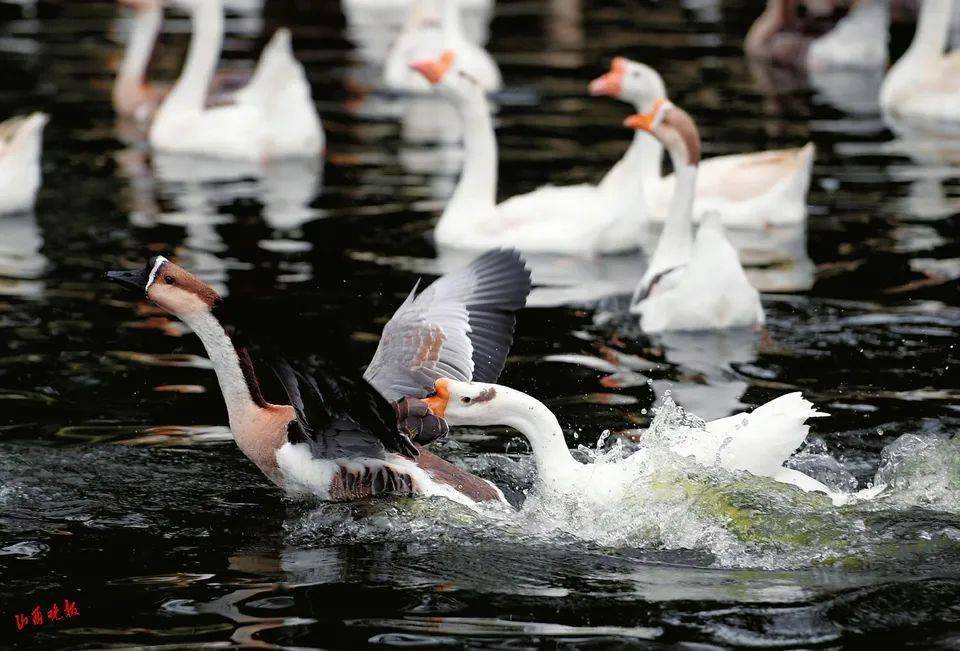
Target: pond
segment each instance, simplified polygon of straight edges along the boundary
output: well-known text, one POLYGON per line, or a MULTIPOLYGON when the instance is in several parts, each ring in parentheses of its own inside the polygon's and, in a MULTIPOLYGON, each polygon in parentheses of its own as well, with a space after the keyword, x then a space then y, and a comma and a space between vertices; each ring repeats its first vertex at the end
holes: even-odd
MULTIPOLYGON (((817 144, 807 227, 733 234, 762 293, 768 322, 762 332, 647 337, 619 309, 645 267, 640 253, 592 261, 531 256, 537 287, 518 319, 515 345, 501 381, 543 400, 556 414, 581 459, 617 466, 630 429, 646 427, 674 401, 700 418, 720 418, 797 390, 830 416, 813 421, 807 446, 792 462, 850 489, 883 480, 891 489, 873 501, 841 506, 768 480, 694 468, 658 453, 628 470, 636 488, 621 499, 548 499, 531 491, 535 476, 527 445, 507 428, 458 428, 436 451, 500 485, 518 512, 475 512, 439 499, 328 505, 287 500, 242 454, 231 440, 219 387, 201 346, 185 326, 117 292, 102 275, 164 251, 230 297, 253 297, 276 312, 276 334, 305 348, 334 330, 346 330, 358 359, 370 359, 383 324, 417 281, 457 266, 472 256, 434 248, 429 232, 460 170, 458 132, 441 103, 397 98, 376 89, 385 33, 335 2, 230 2, 224 64, 249 69, 275 28, 290 25, 328 135, 324 169, 294 164, 262 168, 152 157, 141 133, 115 120, 109 92, 130 20, 113 2, 0 1, 0 117, 41 109, 52 116, 44 137, 43 184, 34 212, 0 220, 0 643, 47 649, 227 645, 339 648, 371 644, 515 648, 608 645, 815 647, 879 644, 928 648, 960 645, 960 388, 960 144, 910 140, 890 132, 878 113, 879 75, 809 80, 748 66, 740 44, 761 3, 742 0, 499 0, 491 21, 477 21, 506 78, 496 112, 502 198, 548 183, 596 182, 630 142, 624 103, 588 96, 585 86, 621 54, 659 69, 674 101, 698 119, 707 155, 817 144), (17 630, 14 618, 40 606, 46 621, 17 630)), ((158 80, 176 77, 189 31, 186 17, 172 12, 151 72, 158 80)), ((903 53, 913 30, 909 22, 893 26, 892 55, 903 53)))

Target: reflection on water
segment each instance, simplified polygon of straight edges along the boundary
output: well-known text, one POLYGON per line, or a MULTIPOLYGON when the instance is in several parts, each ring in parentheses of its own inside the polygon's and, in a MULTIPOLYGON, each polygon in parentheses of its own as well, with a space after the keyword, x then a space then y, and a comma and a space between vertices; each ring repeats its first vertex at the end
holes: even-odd
MULTIPOLYGON (((748 65, 739 54, 742 36, 757 7, 734 0, 633 5, 562 0, 464 0, 469 31, 494 53, 508 86, 496 99, 501 198, 543 185, 596 182, 626 148, 623 104, 585 96, 585 85, 619 53, 652 64, 701 126, 706 156, 783 147, 810 139, 818 145, 807 227, 729 233, 763 296, 768 321, 764 331, 646 337, 623 308, 646 263, 642 253, 591 260, 538 255, 529 259, 537 287, 521 318, 504 381, 543 399, 557 415, 577 456, 623 478, 616 500, 591 485, 574 496, 543 493, 525 444, 508 430, 464 428, 439 446, 440 454, 503 486, 517 512, 479 512, 438 501, 389 501, 347 506, 290 502, 265 481, 231 442, 218 386, 200 345, 183 325, 110 290, 101 271, 137 263, 156 251, 169 253, 224 292, 276 300, 303 292, 305 332, 324 337, 332 314, 351 332, 359 359, 370 359, 376 333, 416 281, 462 266, 474 253, 434 249, 428 231, 452 189, 462 160, 459 123, 442 100, 397 98, 379 90, 382 58, 402 22, 407 0, 345 0, 340 3, 229 0, 225 57, 230 67, 250 67, 275 27, 289 23, 328 130, 330 154, 324 168, 284 162, 261 166, 151 155, 138 128, 116 123, 109 103, 113 69, 130 25, 112 2, 39 2, 0 3, 0 116, 41 108, 53 116, 45 137, 44 184, 34 213, 0 219, 0 613, 27 611, 49 595, 79 594, 82 621, 39 629, 14 641, 45 647, 215 644, 323 648, 386 644, 509 646, 703 643, 730 646, 955 645, 960 594, 960 454, 957 449, 960 355, 958 148, 953 140, 885 124, 876 105, 875 74, 829 79, 748 65), (700 468, 644 443, 643 433, 666 394, 705 419, 724 416, 799 390, 827 413, 792 466, 844 491, 886 483, 881 497, 841 507, 769 480, 700 468)), ((161 82, 177 75, 185 48, 188 21, 171 13, 152 73, 161 82)), ((904 34, 894 31, 893 52, 904 50, 904 34)))

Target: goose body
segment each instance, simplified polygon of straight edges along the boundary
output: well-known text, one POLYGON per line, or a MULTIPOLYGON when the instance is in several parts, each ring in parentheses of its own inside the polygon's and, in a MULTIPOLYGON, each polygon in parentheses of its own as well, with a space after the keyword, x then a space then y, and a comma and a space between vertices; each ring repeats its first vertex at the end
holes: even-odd
POLYGON ((183 320, 200 338, 213 365, 227 408, 231 431, 240 450, 272 481, 291 495, 307 495, 330 501, 349 501, 378 495, 443 496, 467 504, 485 501, 503 502, 503 496, 495 486, 435 456, 422 447, 446 432, 445 422, 430 413, 419 398, 432 391, 435 378, 498 377, 512 338, 515 311, 523 306, 531 280, 522 260, 512 251, 493 251, 462 270, 446 275, 417 296, 415 289, 388 324, 374 359, 363 378, 357 371, 315 356, 293 359, 262 353, 257 358, 272 369, 282 390, 282 401, 270 402, 265 398, 253 362, 254 343, 221 321, 223 303, 217 293, 193 275, 163 257, 152 258, 141 271, 108 272, 108 277, 146 294, 147 299, 183 320))
POLYGON ((801 19, 797 11, 797 0, 768 0, 767 6, 751 27, 745 39, 744 47, 750 57, 780 66, 815 71, 847 69, 875 69, 885 67, 888 59, 889 23, 889 11, 887 0, 855 0, 847 15, 825 30, 815 25, 814 21, 801 19))
POLYGON ((935 127, 939 125, 953 127, 960 125, 960 49, 945 53, 947 45, 953 8, 952 0, 923 0, 913 41, 907 51, 892 67, 884 80, 881 90, 881 106, 885 115, 893 120, 935 127))
POLYGON ((14 117, 0 123, 0 214, 20 212, 32 209, 41 183, 42 133, 49 117, 45 114, 37 112, 26 116, 14 117))
POLYGON ((458 3, 441 0, 415 0, 403 30, 390 49, 384 68, 384 84, 391 90, 409 93, 429 93, 432 87, 422 76, 410 68, 410 63, 418 60, 438 58, 445 49, 454 52, 461 68, 469 73, 486 93, 501 90, 502 80, 500 70, 488 52, 481 46, 474 43, 465 36, 461 24, 460 8, 458 3))
POLYGON ((496 203, 497 181, 497 145, 489 109, 483 90, 471 76, 459 68, 452 52, 445 52, 440 60, 415 62, 413 66, 445 97, 454 104, 464 128, 464 163, 458 184, 441 216, 434 233, 437 243, 446 247, 471 249, 510 246, 531 253, 561 253, 587 257, 595 255, 637 249, 641 226, 637 221, 625 218, 636 208, 635 192, 600 193, 592 186, 549 188, 496 203), (625 236, 617 237, 618 232, 611 229, 616 225, 622 226, 625 236))
POLYGON ((316 158, 323 152, 325 137, 303 69, 293 56, 289 30, 279 29, 266 47, 249 83, 235 94, 231 105, 207 108, 206 101, 212 76, 216 67, 223 39, 223 11, 220 0, 172 0, 190 12, 193 29, 187 60, 179 79, 156 112, 149 134, 150 144, 162 152, 256 161, 284 158, 316 158))
MULTIPOLYGON (((763 228, 767 226, 803 223, 807 215, 807 197, 815 154, 814 144, 809 143, 799 149, 775 150, 712 157, 701 161, 698 170, 694 206, 694 220, 698 222, 705 213, 718 212, 724 225, 742 228, 763 228)), ((649 66, 619 57, 614 60, 608 73, 591 83, 590 92, 594 95, 607 95, 632 103, 638 112, 648 112, 657 98, 666 96, 665 84, 659 74, 649 66)), ((673 174, 662 177, 659 171, 664 148, 655 140, 641 138, 635 141, 621 165, 630 160, 637 161, 634 169, 643 186, 641 195, 644 206, 634 212, 653 222, 666 220, 676 181, 673 174)), ((621 177, 606 187, 623 192, 627 184, 621 177)))
POLYGON ((687 114, 662 98, 649 113, 632 116, 626 122, 627 126, 647 132, 665 144, 670 154, 677 178, 668 216, 647 268, 631 300, 631 311, 640 316, 641 327, 648 333, 683 330, 705 330, 761 326, 764 322, 764 314, 758 292, 750 283, 716 213, 704 217, 694 235, 693 209, 700 154, 700 141, 696 126, 687 114))
MULTIPOLYGON (((843 502, 846 496, 836 494, 819 481, 800 472, 783 467, 784 463, 803 443, 809 430, 807 419, 823 415, 797 392, 777 398, 747 414, 739 414, 707 423, 703 429, 688 428, 668 433, 667 446, 676 454, 694 459, 705 467, 717 466, 733 471, 745 471, 796 486, 802 490, 824 492, 837 502, 843 502)), ((440 413, 452 425, 507 426, 518 430, 530 443, 540 484, 551 490, 564 491, 577 485, 577 475, 590 472, 590 466, 575 461, 566 445, 562 429, 550 409, 529 395, 501 385, 441 379, 437 381, 435 396, 427 400, 434 413, 440 413)))
POLYGON ((806 59, 807 70, 816 71, 847 69, 884 69, 888 63, 889 35, 889 9, 887 0, 859 0, 852 7, 847 15, 840 19, 830 31, 816 38, 810 43, 806 59))

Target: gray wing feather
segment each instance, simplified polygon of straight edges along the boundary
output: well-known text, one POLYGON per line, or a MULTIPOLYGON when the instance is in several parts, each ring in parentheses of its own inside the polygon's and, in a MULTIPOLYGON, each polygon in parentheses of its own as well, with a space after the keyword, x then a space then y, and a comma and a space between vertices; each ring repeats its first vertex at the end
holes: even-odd
POLYGON ((443 276, 418 295, 416 286, 384 328, 379 346, 363 377, 391 402, 404 397, 424 397, 433 391, 434 382, 441 377, 463 381, 494 382, 499 376, 512 343, 516 312, 524 306, 531 287, 530 274, 518 252, 512 250, 495 250, 482 255, 465 268, 443 276))

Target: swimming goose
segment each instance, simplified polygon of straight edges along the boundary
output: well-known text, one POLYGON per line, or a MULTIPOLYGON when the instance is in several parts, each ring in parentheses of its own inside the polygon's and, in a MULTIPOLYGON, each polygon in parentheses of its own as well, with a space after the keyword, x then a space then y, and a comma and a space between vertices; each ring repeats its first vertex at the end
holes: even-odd
POLYGON ((953 9, 952 0, 923 0, 913 41, 906 52, 892 67, 884 80, 881 90, 881 106, 887 118, 931 126, 955 126, 960 124, 960 48, 945 54, 953 9))
MULTIPOLYGON (((112 99, 115 110, 120 117, 134 120, 140 123, 147 123, 153 116, 163 99, 170 91, 170 85, 154 83, 147 78, 148 67, 160 30, 163 17, 161 0, 119 0, 120 4, 133 9, 132 29, 117 74, 112 93, 112 99)), ((251 80, 247 71, 216 71, 211 81, 211 89, 207 102, 208 106, 228 103, 233 93, 251 80)))
POLYGON ((384 72, 384 84, 391 90, 410 93, 430 92, 430 84, 422 76, 411 69, 409 64, 414 61, 438 57, 445 49, 456 53, 459 67, 469 73, 486 92, 495 92, 502 88, 502 79, 500 70, 488 52, 481 46, 475 44, 464 36, 461 24, 460 10, 458 3, 445 0, 416 0, 411 7, 409 16, 403 30, 394 43, 387 57, 384 72))
POLYGON ((29 115, 14 117, 0 123, 0 214, 31 210, 34 204, 41 181, 42 132, 49 119, 47 114, 36 112, 29 115))
POLYGON ((384 494, 439 495, 464 503, 503 500, 502 493, 491 484, 440 459, 421 447, 445 432, 445 426, 417 398, 432 393, 436 378, 497 378, 511 343, 515 311, 522 307, 530 287, 529 273, 515 251, 492 251, 464 269, 444 276, 417 296, 416 287, 385 328, 375 356, 363 377, 355 370, 315 356, 293 360, 263 355, 282 388, 283 401, 267 402, 249 351, 254 343, 221 319, 226 307, 219 295, 195 276, 160 255, 150 260, 142 270, 108 272, 107 277, 145 294, 147 299, 184 321, 200 337, 215 370, 227 408, 231 431, 240 449, 272 481, 292 495, 312 495, 329 501, 344 501, 384 494))
POLYGON ((316 158, 323 152, 325 138, 303 68, 292 54, 290 32, 285 29, 278 30, 265 49, 250 82, 235 94, 232 105, 206 108, 210 85, 219 57, 223 39, 223 0, 167 0, 189 11, 193 29, 186 62, 179 78, 156 112, 149 134, 150 145, 163 152, 257 161, 281 158, 316 158))
MULTIPOLYGON (((689 428, 690 431, 668 432, 668 448, 678 455, 694 457, 698 464, 708 467, 718 466, 731 471, 745 471, 796 486, 802 490, 824 492, 836 502, 844 500, 819 481, 798 471, 783 467, 783 463, 800 447, 809 432, 808 419, 827 415, 819 412, 798 392, 781 396, 749 412, 705 423, 702 428, 689 428)), ((497 384, 439 379, 435 385, 435 394, 426 400, 432 412, 444 418, 450 425, 505 426, 518 430, 529 442, 537 469, 538 481, 549 489, 562 492, 573 483, 578 473, 590 472, 590 467, 575 460, 566 445, 562 428, 549 408, 534 398, 514 389, 497 384)))
MULTIPOLYGON (((815 150, 815 145, 809 143, 802 148, 789 150, 775 150, 713 157, 702 161, 698 172, 694 209, 695 221, 708 212, 718 212, 724 225, 748 228, 761 228, 770 225, 803 223, 807 215, 806 202, 815 150)), ((674 174, 662 178, 660 172, 663 149, 657 141, 638 136, 627 155, 604 180, 604 184, 613 183, 622 190, 630 185, 616 167, 624 167, 643 183, 642 198, 646 206, 643 212, 650 221, 661 221, 666 218, 675 183, 674 174)), ((638 113, 648 112, 656 99, 666 96, 665 85, 660 75, 649 66, 617 56, 613 61, 609 72, 590 83, 590 94, 614 97, 633 104, 638 113)))
POLYGON ((757 327, 765 321, 758 292, 749 283, 735 250, 728 240, 715 213, 707 213, 694 237, 692 214, 700 154, 700 140, 696 126, 688 114, 662 97, 649 113, 632 115, 625 122, 625 126, 647 132, 667 147, 677 178, 669 213, 653 254, 631 302, 631 311, 640 315, 643 330, 650 333, 678 330, 707 330, 737 327, 757 327))
POLYGON ((550 193, 536 193, 497 205, 497 145, 491 116, 483 89, 471 75, 459 67, 453 52, 445 51, 440 59, 415 62, 410 65, 431 82, 438 92, 455 106, 464 129, 464 163, 456 188, 436 226, 434 236, 439 245, 470 249, 510 246, 532 253, 558 253, 585 256, 637 249, 641 229, 637 221, 622 218, 635 208, 634 194, 628 191, 605 194, 588 185, 556 197, 550 193), (615 236, 614 227, 625 223, 629 236, 615 236))

